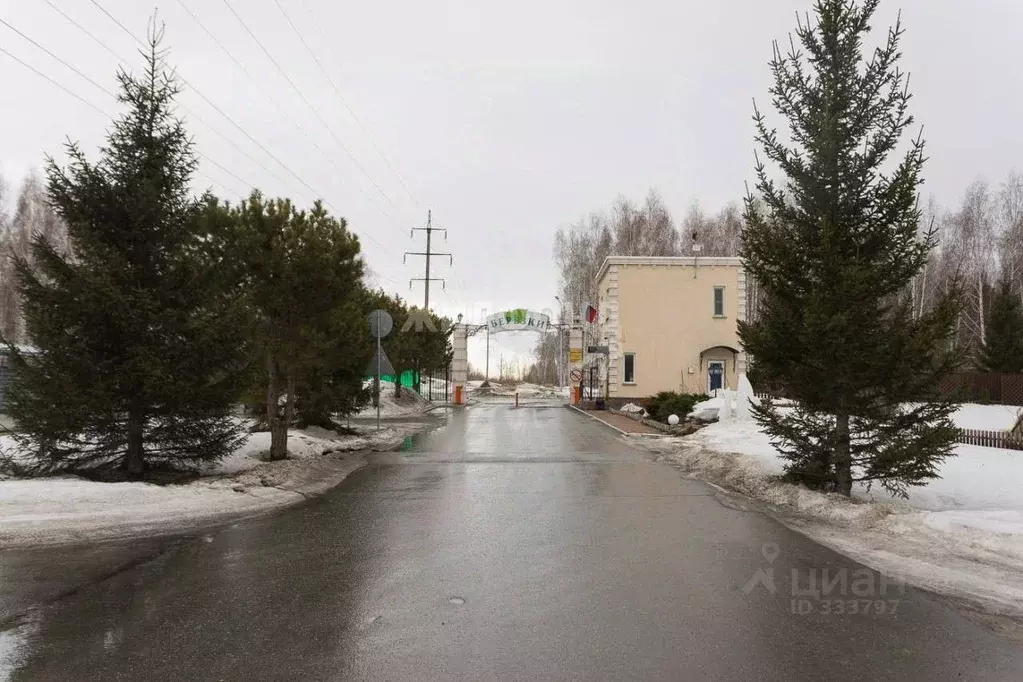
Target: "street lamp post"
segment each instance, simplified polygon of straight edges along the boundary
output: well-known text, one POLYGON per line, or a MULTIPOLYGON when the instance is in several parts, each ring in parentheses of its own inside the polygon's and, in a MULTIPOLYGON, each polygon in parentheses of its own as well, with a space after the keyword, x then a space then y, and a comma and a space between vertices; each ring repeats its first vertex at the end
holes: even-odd
POLYGON ((558 301, 560 310, 557 329, 558 337, 558 356, 556 364, 557 383, 558 389, 563 385, 563 356, 562 343, 563 331, 561 324, 564 318, 564 304, 558 295, 554 297, 558 301))
POLYGON ((490 343, 489 339, 490 333, 490 325, 487 323, 486 334, 486 370, 484 385, 489 386, 489 357, 490 343))

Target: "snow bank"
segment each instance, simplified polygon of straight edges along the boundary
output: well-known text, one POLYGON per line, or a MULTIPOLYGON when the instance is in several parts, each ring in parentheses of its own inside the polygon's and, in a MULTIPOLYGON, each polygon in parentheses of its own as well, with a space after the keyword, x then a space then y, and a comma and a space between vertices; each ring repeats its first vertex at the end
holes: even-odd
MULTIPOLYGON (((395 398, 395 386, 393 382, 381 381, 380 416, 388 418, 413 416, 420 414, 431 406, 430 401, 408 388, 402 387, 401 398, 395 398)), ((376 417, 377 409, 371 402, 355 416, 362 417, 376 417)), ((372 388, 373 381, 369 380, 364 384, 366 388, 372 388)))
POLYGON ((555 387, 549 386, 542 386, 530 383, 506 384, 504 385, 491 382, 492 394, 502 396, 513 396, 517 394, 521 397, 552 397, 558 395, 558 391, 555 387))
POLYGON ((558 387, 528 383, 503 383, 491 381, 488 389, 484 389, 478 386, 472 387, 473 382, 469 382, 470 389, 468 393, 470 403, 505 404, 512 402, 517 394, 521 402, 525 399, 531 406, 552 401, 561 402, 570 395, 570 387, 558 387))
POLYGON ((628 403, 619 408, 623 412, 637 414, 645 413, 645 409, 641 406, 637 405, 633 403, 628 403))
POLYGON ((0 681, 4 682, 13 679, 14 674, 24 663, 29 653, 29 644, 37 635, 40 629, 43 614, 38 610, 32 610, 15 621, 15 625, 0 632, 0 681))
POLYGON ((939 470, 942 478, 909 491, 909 500, 894 499, 882 489, 856 485, 852 500, 778 482, 777 478, 784 466, 766 435, 752 422, 717 422, 688 437, 645 442, 646 447, 665 454, 685 470, 769 504, 788 523, 819 542, 883 572, 941 593, 971 598, 994 610, 1023 614, 1023 482, 1023 452, 964 445, 957 446, 957 457, 947 459, 939 470))
POLYGON ((1014 406, 998 405, 962 404, 953 416, 953 421, 957 427, 967 429, 997 431, 1009 431, 1013 429, 1023 413, 1023 408, 1014 406))
MULTIPOLYGON (((317 427, 301 430, 289 430, 288 449, 289 458, 297 460, 307 459, 329 452, 345 452, 364 449, 372 449, 376 446, 393 442, 404 437, 408 426, 388 424, 378 431, 372 428, 361 430, 359 434, 354 436, 342 435, 317 427)), ((267 461, 271 443, 271 435, 268 431, 251 434, 247 442, 230 455, 204 471, 203 476, 227 476, 251 470, 267 461)))
POLYGON ((368 450, 393 449, 403 438, 425 428, 423 424, 390 424, 385 429, 363 428, 358 436, 342 436, 320 429, 289 431, 289 460, 266 462, 270 441, 270 433, 254 433, 245 445, 217 464, 210 466, 199 480, 179 485, 157 485, 145 483, 99 483, 72 476, 0 481, 0 548, 18 544, 55 544, 170 533, 254 514, 296 503, 332 488, 364 463, 363 453, 368 450))
MULTIPOLYGON (((715 397, 695 404, 692 410, 689 414, 689 418, 701 421, 713 421, 718 419, 720 411, 724 408, 725 399, 722 397, 715 397)), ((733 412, 736 406, 736 401, 732 400, 731 405, 733 412)))
MULTIPOLYGON (((1023 452, 968 445, 956 445, 957 456, 945 460, 939 470, 940 478, 920 487, 910 488, 907 504, 918 509, 933 511, 974 509, 978 510, 1023 509, 1023 452)), ((712 451, 744 454, 755 458, 766 473, 776 475, 783 471, 783 463, 767 435, 753 422, 716 422, 689 437, 687 441, 712 451)), ((895 498, 876 486, 868 491, 866 485, 858 485, 853 492, 854 497, 866 501, 892 502, 895 498)))

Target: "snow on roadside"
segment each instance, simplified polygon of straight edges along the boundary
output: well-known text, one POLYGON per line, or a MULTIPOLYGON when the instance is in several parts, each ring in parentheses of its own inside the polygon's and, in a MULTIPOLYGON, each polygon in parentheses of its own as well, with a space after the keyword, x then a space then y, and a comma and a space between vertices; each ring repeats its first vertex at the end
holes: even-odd
MULTIPOLYGON (((965 403, 960 405, 952 417, 953 422, 958 428, 978 430, 997 431, 1011 431, 1023 417, 1023 408, 1015 406, 965 403)), ((724 405, 724 397, 717 397, 695 404, 689 416, 695 418, 706 420, 717 418, 719 412, 724 405)), ((733 412, 737 406, 737 398, 733 398, 731 405, 733 412)), ((777 405, 785 407, 788 403, 776 401, 777 405)))
MULTIPOLYGON (((317 427, 301 430, 290 430, 288 441, 289 458, 299 460, 305 459, 329 452, 343 452, 373 448, 385 444, 390 444, 405 437, 409 425, 395 424, 388 424, 378 431, 371 427, 361 429, 359 435, 342 435, 317 427)), ((204 471, 203 476, 223 476, 236 474, 250 470, 266 462, 266 458, 270 450, 271 436, 269 432, 251 433, 246 443, 230 455, 204 471)))
MULTIPOLYGON (((395 383, 381 380, 380 416, 388 418, 414 416, 422 413, 432 405, 428 400, 409 388, 402 387, 401 398, 395 398, 395 383)), ((377 409, 370 401, 356 416, 361 417, 376 417, 377 409)), ((373 383, 371 380, 364 383, 365 388, 372 388, 373 383)))
POLYGON ((276 462, 265 461, 270 442, 269 433, 255 433, 242 447, 216 465, 209 467, 198 480, 178 485, 158 485, 146 483, 99 483, 73 476, 64 476, 0 481, 0 547, 92 541, 134 536, 163 534, 253 514, 296 503, 334 487, 365 462, 364 451, 389 449, 428 425, 394 423, 378 431, 373 427, 362 428, 358 436, 343 436, 320 429, 289 431, 289 459, 276 462))
MULTIPOLYGON (((956 446, 957 456, 946 459, 939 469, 940 479, 932 481, 925 486, 909 488, 907 505, 915 508, 932 511, 959 510, 1023 510, 1023 486, 1018 485, 1023 479, 1023 452, 961 444, 956 446)), ((711 451, 738 453, 754 457, 767 475, 777 475, 783 471, 783 463, 767 435, 752 421, 727 421, 715 423, 688 437, 687 442, 699 445, 711 451)), ((864 484, 854 488, 853 495, 859 500, 889 502, 898 501, 877 485, 868 490, 864 484)))
POLYGON ((15 671, 23 665, 28 653, 28 644, 39 632, 42 618, 39 610, 34 610, 16 620, 12 628, 5 624, 6 629, 0 632, 0 682, 6 682, 13 678, 15 671))
POLYGON ((896 499, 877 487, 855 486, 852 501, 776 481, 784 467, 768 438, 753 422, 717 422, 690 436, 644 443, 649 448, 667 455, 683 469, 768 504, 786 522, 817 541, 885 573, 941 593, 971 598, 998 612, 1023 613, 1023 490, 1018 482, 1023 480, 1023 452, 964 445, 957 446, 957 457, 947 459, 939 470, 942 478, 909 491, 909 500, 896 499))

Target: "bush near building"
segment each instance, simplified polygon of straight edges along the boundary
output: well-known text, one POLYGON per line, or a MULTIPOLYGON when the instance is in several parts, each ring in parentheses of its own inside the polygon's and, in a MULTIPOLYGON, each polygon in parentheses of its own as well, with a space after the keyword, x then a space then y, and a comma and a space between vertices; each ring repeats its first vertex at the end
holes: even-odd
POLYGON ((690 394, 667 391, 659 393, 646 401, 646 409, 650 418, 666 424, 670 415, 674 414, 678 416, 680 420, 684 420, 696 404, 710 398, 705 394, 690 394))

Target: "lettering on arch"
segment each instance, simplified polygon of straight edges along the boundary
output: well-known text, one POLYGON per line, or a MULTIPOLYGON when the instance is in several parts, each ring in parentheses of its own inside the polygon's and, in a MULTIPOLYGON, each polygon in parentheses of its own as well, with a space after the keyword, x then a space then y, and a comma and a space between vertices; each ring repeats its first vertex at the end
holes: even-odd
POLYGON ((531 331, 541 333, 551 331, 552 327, 549 315, 543 313, 522 308, 518 308, 492 314, 487 317, 487 325, 491 333, 510 331, 531 331))

